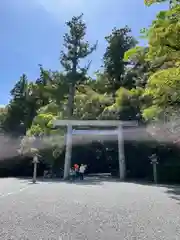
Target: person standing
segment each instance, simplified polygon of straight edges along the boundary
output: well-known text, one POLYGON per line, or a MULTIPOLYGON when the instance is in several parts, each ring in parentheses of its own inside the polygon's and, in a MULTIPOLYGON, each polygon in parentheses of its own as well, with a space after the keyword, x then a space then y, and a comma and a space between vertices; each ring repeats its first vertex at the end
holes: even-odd
POLYGON ((70 170, 69 177, 71 182, 74 181, 75 177, 75 171, 72 167, 70 170))
POLYGON ((74 164, 74 167, 76 178, 80 177, 79 176, 79 165, 78 164, 74 164))
POLYGON ((79 169, 79 165, 78 164, 74 164, 74 169, 79 169))
POLYGON ((84 180, 84 177, 85 167, 82 163, 79 170, 80 180, 84 180))

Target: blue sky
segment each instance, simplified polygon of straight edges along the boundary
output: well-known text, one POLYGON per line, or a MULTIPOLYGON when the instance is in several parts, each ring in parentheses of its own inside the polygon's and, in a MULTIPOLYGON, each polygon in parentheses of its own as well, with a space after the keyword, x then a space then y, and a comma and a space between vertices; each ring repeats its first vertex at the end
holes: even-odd
POLYGON ((64 22, 70 19, 73 15, 77 15, 83 12, 88 29, 87 34, 87 39, 94 44, 98 39, 98 49, 90 56, 90 60, 92 60, 91 73, 97 70, 102 63, 102 58, 106 45, 104 37, 110 33, 113 27, 121 28, 127 25, 132 28, 133 35, 138 38, 140 29, 149 25, 158 11, 167 7, 163 4, 155 5, 149 8, 145 7, 142 0, 55 0, 2 0, 0 3, 0 21, 1 25, 0 29, 1 33, 0 42, 0 70, 1 84, 0 105, 7 104, 10 98, 9 92, 22 73, 26 73, 30 80, 35 80, 38 76, 38 64, 42 64, 45 68, 50 68, 54 70, 61 69, 59 62, 59 54, 62 47, 62 40, 63 34, 66 30, 64 22))

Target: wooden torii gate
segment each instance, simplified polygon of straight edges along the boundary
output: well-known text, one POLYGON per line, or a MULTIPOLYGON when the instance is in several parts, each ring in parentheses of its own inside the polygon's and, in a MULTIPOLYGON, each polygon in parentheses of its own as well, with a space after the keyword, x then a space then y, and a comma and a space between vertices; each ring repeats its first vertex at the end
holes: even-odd
POLYGON ((137 122, 128 121, 130 122, 124 122, 116 120, 101 120, 103 121, 97 120, 55 120, 53 123, 54 127, 61 126, 67 126, 66 143, 65 161, 64 168, 64 179, 67 179, 69 175, 69 171, 71 166, 72 142, 72 138, 74 134, 78 135, 83 135, 83 131, 86 135, 88 135, 90 131, 90 135, 116 135, 118 139, 118 153, 119 169, 119 173, 120 179, 122 182, 125 178, 126 172, 126 168, 124 152, 124 142, 122 128, 124 126, 137 126, 137 122), (82 130, 73 130, 73 126, 87 127, 88 126, 93 127, 91 126, 98 127, 113 127, 117 129, 113 130, 82 130))

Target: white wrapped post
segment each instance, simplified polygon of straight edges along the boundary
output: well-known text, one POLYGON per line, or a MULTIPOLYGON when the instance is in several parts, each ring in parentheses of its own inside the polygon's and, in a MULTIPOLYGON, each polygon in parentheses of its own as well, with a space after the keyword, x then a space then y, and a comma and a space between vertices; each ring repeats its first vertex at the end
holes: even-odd
POLYGON ((36 183, 37 175, 37 163, 39 163, 37 155, 36 154, 33 158, 34 169, 33 172, 33 183, 36 183))
POLYGON ((125 162, 124 149, 124 143, 122 130, 122 126, 120 125, 118 128, 118 152, 119 168, 119 173, 120 179, 122 182, 125 178, 125 174, 126 170, 125 162))

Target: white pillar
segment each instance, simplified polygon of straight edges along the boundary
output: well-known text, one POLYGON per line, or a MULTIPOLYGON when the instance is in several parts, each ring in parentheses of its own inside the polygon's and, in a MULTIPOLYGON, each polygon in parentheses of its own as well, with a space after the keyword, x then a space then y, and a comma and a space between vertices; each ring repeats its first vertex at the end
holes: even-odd
POLYGON ((38 158, 39 157, 35 156, 33 158, 34 169, 33 170, 33 183, 36 183, 37 175, 37 168, 38 158))
POLYGON ((72 144, 72 125, 68 125, 67 127, 66 142, 65 156, 64 171, 64 180, 66 180, 68 178, 71 165, 71 160, 72 144))
POLYGON ((34 163, 33 177, 33 183, 36 183, 37 169, 37 163, 34 163))
POLYGON ((118 129, 118 153, 119 167, 119 171, 120 179, 122 182, 125 178, 125 174, 126 170, 125 162, 124 149, 124 142, 123 137, 122 126, 119 126, 118 129))

